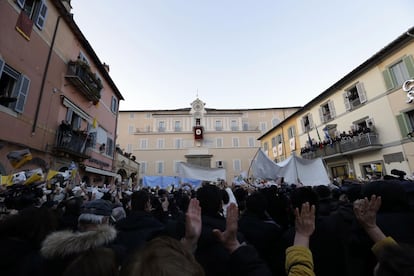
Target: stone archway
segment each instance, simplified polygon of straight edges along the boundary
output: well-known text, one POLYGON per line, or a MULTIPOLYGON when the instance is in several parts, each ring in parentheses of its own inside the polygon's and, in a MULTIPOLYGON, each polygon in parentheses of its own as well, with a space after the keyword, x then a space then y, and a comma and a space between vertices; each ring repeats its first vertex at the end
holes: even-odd
POLYGON ((128 178, 128 176, 127 172, 123 169, 119 169, 117 172, 117 174, 121 175, 122 179, 123 180, 128 178))

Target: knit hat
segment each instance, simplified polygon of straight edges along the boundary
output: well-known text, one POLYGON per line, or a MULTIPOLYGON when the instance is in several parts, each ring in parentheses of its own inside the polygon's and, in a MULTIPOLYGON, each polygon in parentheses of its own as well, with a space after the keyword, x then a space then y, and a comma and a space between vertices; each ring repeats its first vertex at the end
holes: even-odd
POLYGON ((81 213, 84 214, 91 214, 103 216, 111 216, 112 212, 112 205, 109 201, 101 199, 98 199, 84 203, 81 207, 81 213))

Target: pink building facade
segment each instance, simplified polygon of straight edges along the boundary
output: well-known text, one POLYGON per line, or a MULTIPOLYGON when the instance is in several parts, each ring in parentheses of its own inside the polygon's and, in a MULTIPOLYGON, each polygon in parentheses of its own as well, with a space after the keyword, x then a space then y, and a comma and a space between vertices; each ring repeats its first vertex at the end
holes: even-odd
POLYGON ((25 1, 21 0, 0 1, 0 174, 9 175, 25 168, 17 169, 12 167, 6 155, 11 152, 25 149, 29 149, 33 159, 27 162, 27 167, 41 167, 46 174, 48 170, 64 171, 75 164, 78 169, 78 180, 97 185, 114 182, 117 177, 114 160, 115 152, 117 121, 119 101, 124 99, 109 74, 109 66, 101 62, 91 46, 74 21, 71 12, 70 1, 48 0, 25 1))

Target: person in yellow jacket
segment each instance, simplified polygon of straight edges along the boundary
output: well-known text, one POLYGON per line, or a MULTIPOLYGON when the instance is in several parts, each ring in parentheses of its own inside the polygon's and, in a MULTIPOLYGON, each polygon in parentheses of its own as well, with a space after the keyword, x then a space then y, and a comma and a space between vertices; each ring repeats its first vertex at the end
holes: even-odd
MULTIPOLYGON (((286 274, 289 276, 315 276, 313 269, 313 261, 312 254, 309 248, 309 239, 315 229, 315 207, 307 202, 301 205, 301 210, 295 209, 295 234, 294 245, 286 249, 286 274)), ((259 259, 257 254, 254 249, 244 243, 240 243, 237 239, 237 233, 238 209, 236 205, 232 204, 228 207, 228 215, 226 218, 226 228, 224 232, 218 229, 213 230, 216 236, 231 253, 231 257, 239 270, 239 275, 247 275, 251 276, 260 275, 260 276, 271 275, 270 271, 264 263, 259 259), (248 258, 243 258, 242 255, 248 256, 248 258)))
POLYGON ((300 211, 297 207, 295 210, 295 232, 294 245, 287 248, 286 251, 286 256, 285 269, 288 276, 315 276, 312 254, 311 250, 309 248, 309 241, 311 236, 315 229, 315 205, 310 206, 307 202, 303 204, 300 211))

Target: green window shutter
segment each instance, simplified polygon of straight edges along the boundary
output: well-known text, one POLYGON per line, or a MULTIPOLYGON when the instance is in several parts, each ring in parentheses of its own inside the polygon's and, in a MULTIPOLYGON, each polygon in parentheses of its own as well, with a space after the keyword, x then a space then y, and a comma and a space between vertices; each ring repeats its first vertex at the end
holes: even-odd
POLYGON ((387 91, 393 89, 395 85, 394 84, 391 74, 390 70, 388 69, 387 69, 382 72, 386 87, 386 89, 387 91))
POLYGON ((407 136, 411 131, 407 123, 407 122, 405 114, 400 114, 396 116, 397 121, 399 126, 402 137, 402 138, 406 138, 407 136))
POLYGON ((403 61, 407 69, 409 75, 412 79, 414 76, 414 61, 412 55, 410 55, 405 57, 404 56, 403 61))

